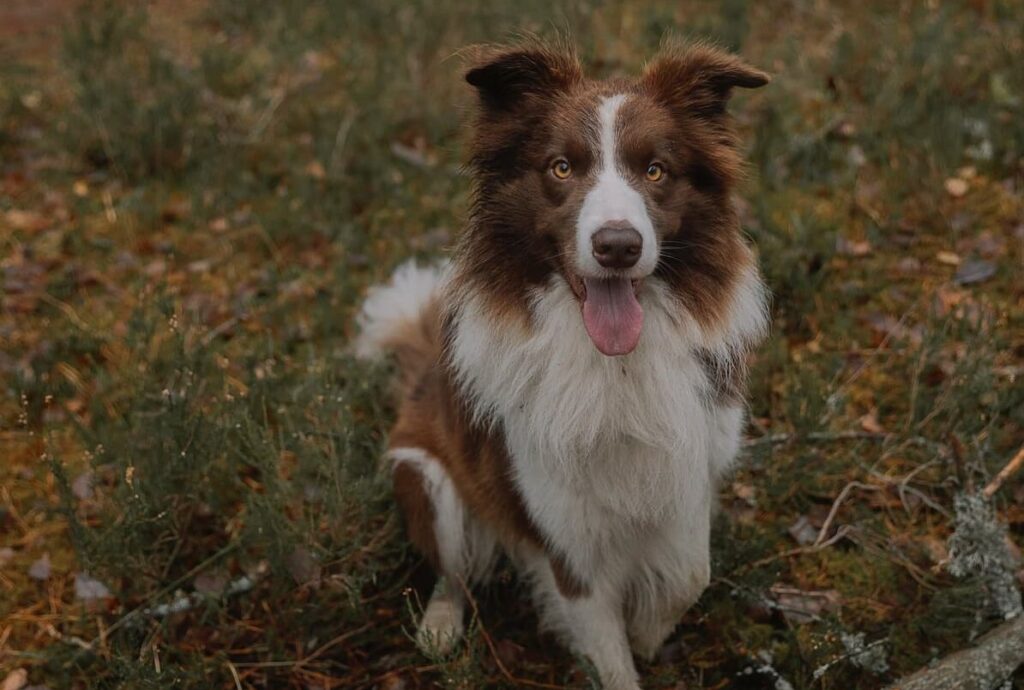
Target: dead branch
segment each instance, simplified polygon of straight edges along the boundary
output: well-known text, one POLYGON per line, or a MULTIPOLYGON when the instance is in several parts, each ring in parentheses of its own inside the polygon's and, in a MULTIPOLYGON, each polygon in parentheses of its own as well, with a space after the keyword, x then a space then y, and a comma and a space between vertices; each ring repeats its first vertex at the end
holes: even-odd
POLYGON ((992 690, 1005 681, 1024 661, 1024 614, 1017 617, 999 626, 980 638, 974 647, 955 652, 933 665, 920 670, 890 686, 887 690, 992 690))
POLYGON ((989 483, 983 490, 984 495, 989 498, 1000 488, 1005 481, 1024 466, 1024 447, 1023 445, 1009 462, 989 483))
POLYGON ((812 546, 819 546, 825 542, 826 538, 839 509, 851 491, 855 488, 874 491, 879 490, 880 487, 870 485, 855 481, 852 481, 845 486, 835 500, 812 546))

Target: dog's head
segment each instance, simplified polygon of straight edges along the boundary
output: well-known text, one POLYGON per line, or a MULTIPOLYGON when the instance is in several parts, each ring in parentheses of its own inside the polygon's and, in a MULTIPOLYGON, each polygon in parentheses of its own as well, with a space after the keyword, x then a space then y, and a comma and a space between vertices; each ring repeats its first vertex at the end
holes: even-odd
POLYGON ((733 281, 742 269, 746 254, 729 196, 743 168, 726 105, 733 87, 755 88, 768 83, 768 76, 726 53, 704 45, 664 51, 637 78, 600 81, 587 79, 573 53, 535 43, 521 46, 479 49, 465 79, 478 90, 479 106, 472 144, 471 166, 476 184, 472 221, 460 257, 469 280, 497 307, 528 309, 531 290, 550 284, 553 275, 564 279, 579 300, 585 327, 595 346, 605 355, 622 355, 634 350, 643 329, 643 281, 662 280, 699 322, 708 323, 719 317, 733 281))

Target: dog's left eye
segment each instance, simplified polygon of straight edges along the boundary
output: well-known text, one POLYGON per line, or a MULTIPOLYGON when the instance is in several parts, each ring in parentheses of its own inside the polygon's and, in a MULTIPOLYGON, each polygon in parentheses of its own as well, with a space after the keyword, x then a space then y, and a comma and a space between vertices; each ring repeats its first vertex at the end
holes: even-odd
POLYGON ((665 173, 663 166, 658 163, 651 163, 647 168, 645 173, 646 179, 652 182, 656 182, 662 179, 665 173))
POLYGON ((565 158, 555 160, 551 167, 551 171, 554 176, 560 180, 565 180, 569 178, 572 173, 572 166, 565 158))

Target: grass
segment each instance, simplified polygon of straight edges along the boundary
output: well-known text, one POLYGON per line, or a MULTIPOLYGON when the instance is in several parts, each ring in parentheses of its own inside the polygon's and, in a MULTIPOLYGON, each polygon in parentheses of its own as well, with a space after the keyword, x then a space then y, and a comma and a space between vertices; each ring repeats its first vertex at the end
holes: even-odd
MULTIPOLYGON (((408 256, 438 257, 458 231, 467 206, 460 125, 472 101, 460 79, 459 48, 524 32, 571 33, 593 74, 636 71, 665 35, 711 36, 776 75, 770 88, 736 97, 733 106, 748 146, 751 173, 742 195, 744 223, 775 295, 772 338, 761 348, 752 379, 750 442, 741 471, 723 488, 712 586, 685 619, 659 662, 642 667, 649 687, 772 687, 776 672, 797 688, 876 688, 967 643, 998 620, 983 578, 954 578, 943 566, 956 494, 984 484, 1024 442, 1024 200, 1024 73, 1019 70, 1024 14, 1017 3, 747 3, 501 2, 473 8, 459 2, 190 3, 144 6, 90 0, 62 23, 59 40, 29 49, 6 37, 0 69, 0 454, 0 633, 0 669, 27 668, 31 681, 52 688, 512 688, 526 681, 552 687, 591 687, 586 665, 535 632, 535 621, 510 571, 477 600, 478 614, 464 647, 451 659, 421 658, 408 635, 431 581, 405 542, 377 461, 390 420, 384 370, 369 370, 348 355, 353 311, 364 289, 408 256), (814 539, 841 494, 823 549, 801 548, 789 529, 802 517, 814 539), (886 665, 871 664, 843 643, 858 634, 883 652, 886 665), (74 581, 86 574, 108 587, 111 597, 77 598, 74 581), (45 553, 52 572, 39 581, 27 573, 45 553), (158 607, 191 596, 188 610, 168 613, 158 607)), ((996 494, 995 507, 1018 545, 1024 534, 1024 486, 1017 477, 996 494)))

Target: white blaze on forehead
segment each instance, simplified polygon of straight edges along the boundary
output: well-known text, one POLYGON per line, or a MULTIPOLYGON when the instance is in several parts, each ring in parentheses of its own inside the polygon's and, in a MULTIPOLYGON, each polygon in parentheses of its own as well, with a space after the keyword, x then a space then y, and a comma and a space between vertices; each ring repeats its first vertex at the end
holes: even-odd
POLYGON ((585 198, 577 219, 576 237, 577 245, 577 268, 581 275, 591 277, 607 275, 608 271, 597 262, 592 253, 592 237, 602 226, 615 221, 626 221, 641 234, 643 245, 641 256, 637 264, 625 273, 631 277, 638 278, 653 272, 657 262, 657 243, 654 231, 643 196, 629 184, 620 170, 617 155, 616 120, 626 97, 623 93, 602 99, 597 111, 600 130, 599 168, 596 182, 585 198))

